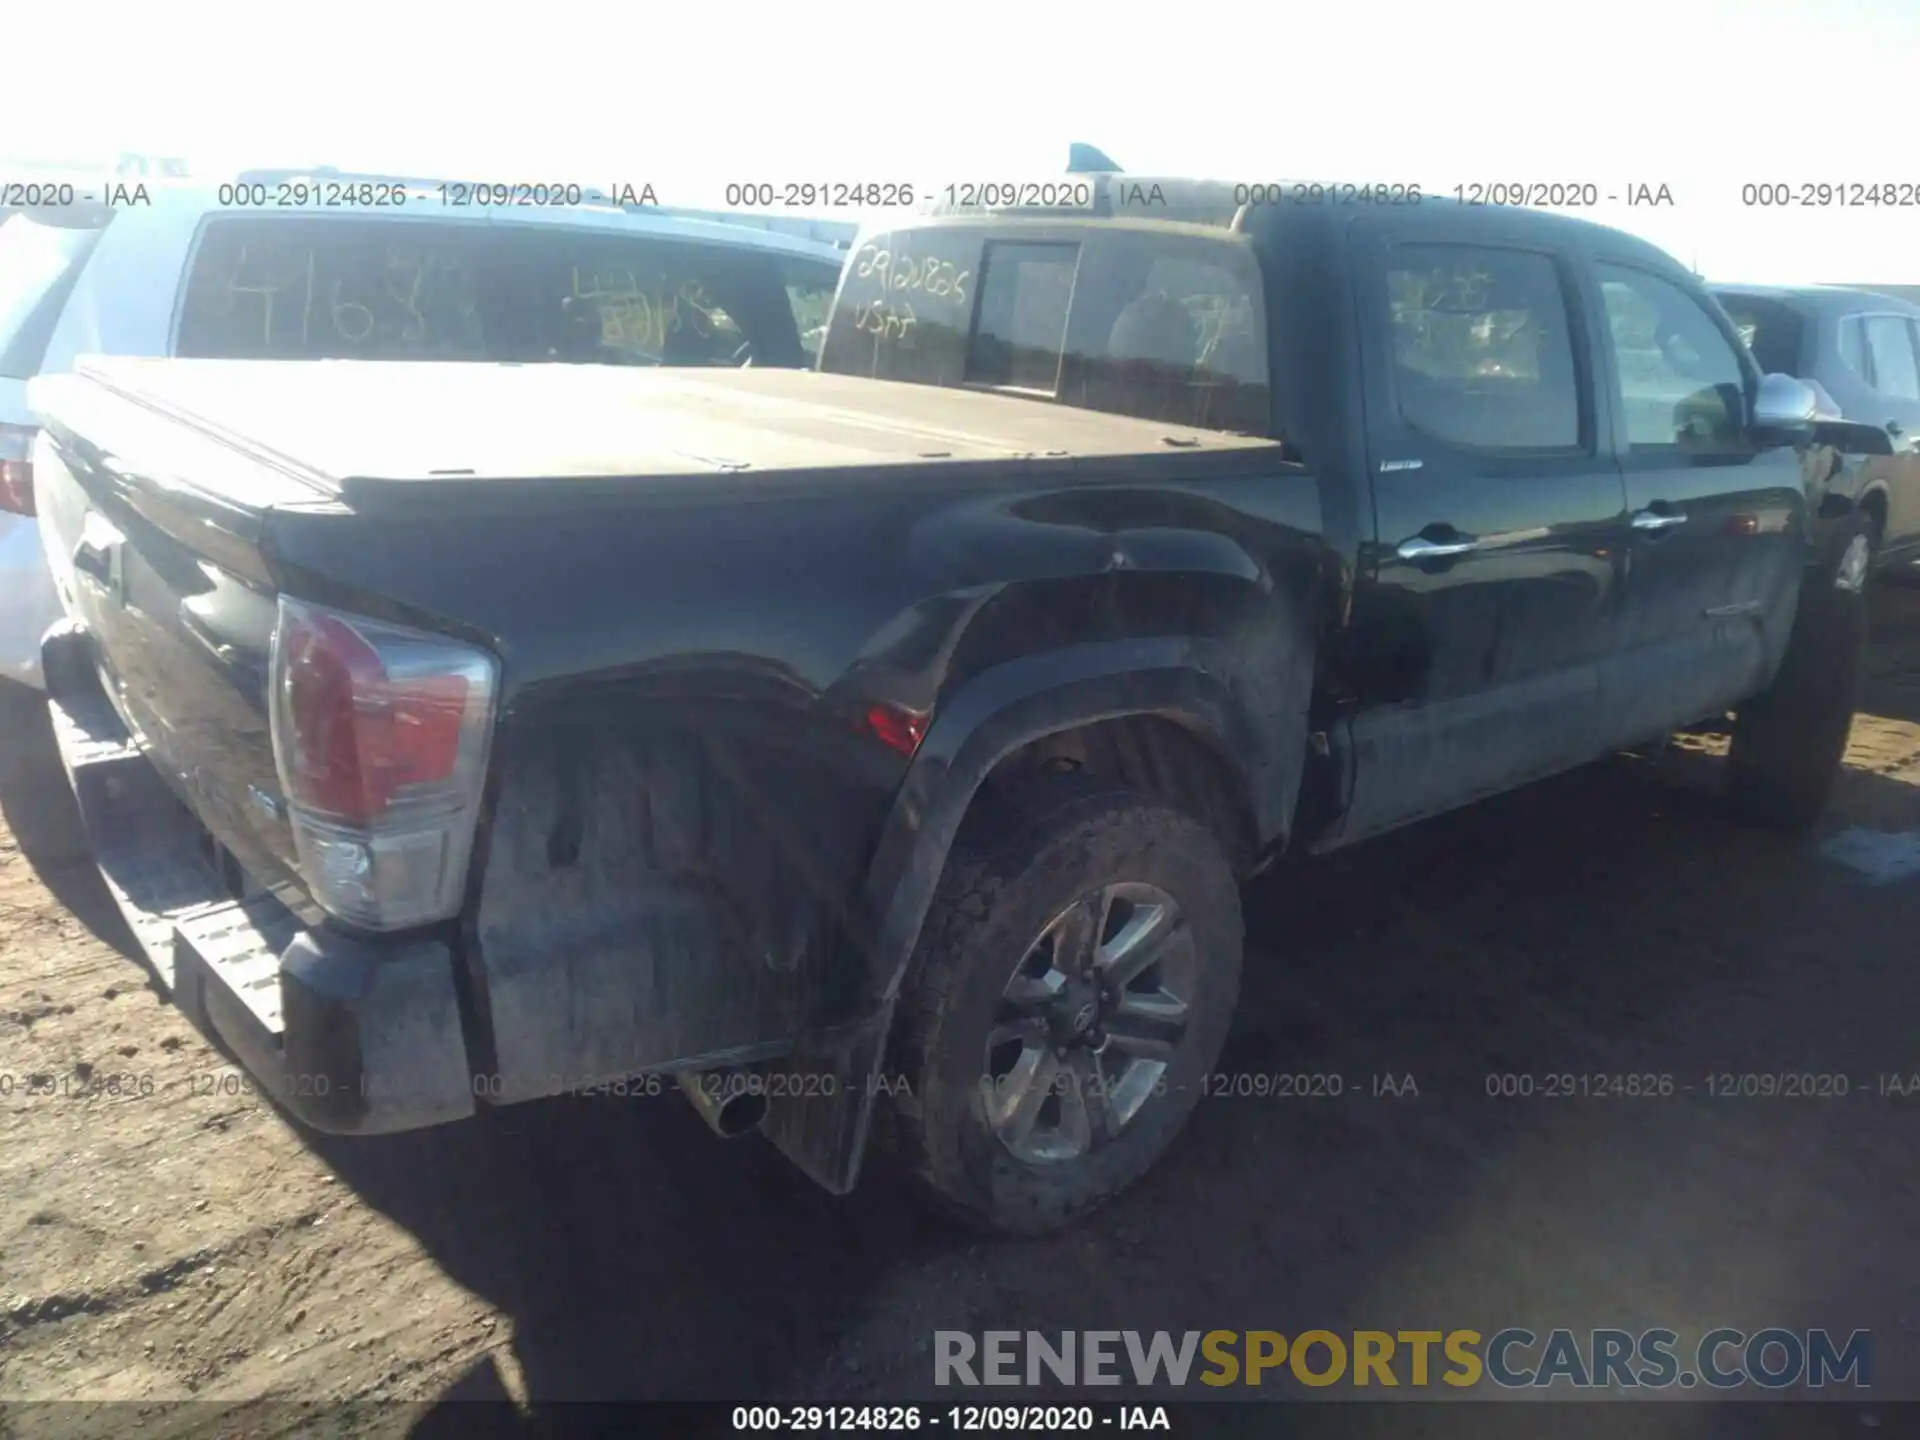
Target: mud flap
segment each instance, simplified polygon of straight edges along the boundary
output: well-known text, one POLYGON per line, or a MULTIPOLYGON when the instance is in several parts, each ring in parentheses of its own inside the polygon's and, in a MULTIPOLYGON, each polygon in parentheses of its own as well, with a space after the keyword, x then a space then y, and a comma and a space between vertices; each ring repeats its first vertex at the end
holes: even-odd
POLYGON ((769 1109, 762 1131, 776 1148, 813 1180, 834 1194, 847 1194, 857 1183, 871 1130, 878 1088, 875 1083, 892 1019, 893 1002, 888 1001, 878 1013, 856 1024, 807 1035, 792 1054, 768 1066, 769 1109))

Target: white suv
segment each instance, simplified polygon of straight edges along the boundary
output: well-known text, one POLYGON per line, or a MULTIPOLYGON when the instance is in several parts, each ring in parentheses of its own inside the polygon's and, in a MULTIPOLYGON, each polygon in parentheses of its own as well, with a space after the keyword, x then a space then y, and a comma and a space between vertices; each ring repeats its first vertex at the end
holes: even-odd
POLYGON ((80 354, 292 359, 357 358, 666 365, 809 365, 845 254, 835 246, 760 229, 608 204, 548 205, 455 204, 449 194, 472 200, 484 190, 376 177, 255 172, 230 183, 146 184, 149 202, 22 212, 0 223, 0 679, 40 685, 39 639, 60 613, 33 513, 27 381, 36 374, 69 370, 80 354))

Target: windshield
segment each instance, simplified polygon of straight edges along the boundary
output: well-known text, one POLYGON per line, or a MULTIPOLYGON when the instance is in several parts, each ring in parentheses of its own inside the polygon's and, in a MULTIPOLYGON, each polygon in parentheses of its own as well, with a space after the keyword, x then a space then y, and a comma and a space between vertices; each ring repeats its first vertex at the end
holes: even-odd
POLYGON ((785 288, 799 334, 800 342, 809 365, 817 364, 840 273, 838 265, 808 260, 787 261, 783 269, 785 288))
POLYGON ((801 337, 838 275, 831 262, 798 261, 751 245, 717 245, 599 227, 517 226, 507 229, 436 221, 247 217, 217 219, 208 225, 191 267, 175 353, 215 358, 432 360, 689 366, 802 365, 810 359, 801 337))

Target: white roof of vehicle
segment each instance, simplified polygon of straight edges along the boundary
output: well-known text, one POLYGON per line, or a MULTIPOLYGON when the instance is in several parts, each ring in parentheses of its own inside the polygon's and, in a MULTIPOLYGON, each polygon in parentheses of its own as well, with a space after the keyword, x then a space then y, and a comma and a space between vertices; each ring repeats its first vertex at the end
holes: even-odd
MULTIPOLYGON (((99 177, 98 187, 82 183, 80 193, 118 211, 114 221, 169 231, 194 228, 209 214, 280 216, 306 215, 398 221, 424 219, 462 223, 599 229, 768 251, 841 265, 847 252, 833 244, 764 228, 678 214, 671 207, 623 206, 604 200, 578 204, 456 204, 442 202, 439 181, 323 172, 273 172, 277 178, 263 184, 267 204, 235 203, 229 186, 240 183, 238 175, 223 180, 203 177, 146 179, 99 177), (283 177, 290 186, 404 185, 405 204, 344 205, 315 203, 288 205, 273 203, 283 177)), ((29 213, 36 218, 62 224, 58 212, 29 213)))

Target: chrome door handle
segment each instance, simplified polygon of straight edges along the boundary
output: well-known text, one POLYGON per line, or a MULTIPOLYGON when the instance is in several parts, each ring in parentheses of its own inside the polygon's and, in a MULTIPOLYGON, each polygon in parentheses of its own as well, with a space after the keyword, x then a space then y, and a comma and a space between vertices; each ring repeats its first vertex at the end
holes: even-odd
POLYGON ((1649 510, 1644 510, 1634 514, 1631 519, 1631 527, 1636 530, 1650 532, 1660 532, 1686 522, 1686 516, 1680 512, 1665 513, 1649 510))
POLYGON ((120 554, 125 537, 98 512, 90 511, 85 516, 80 537, 72 551, 71 560, 76 572, 88 577, 104 588, 112 588, 117 582, 120 554))
POLYGON ((1396 552, 1400 558, 1413 561, 1454 557, 1471 552, 1477 548, 1478 541, 1470 537, 1464 537, 1458 541, 1434 542, 1417 535, 1400 543, 1396 552))

